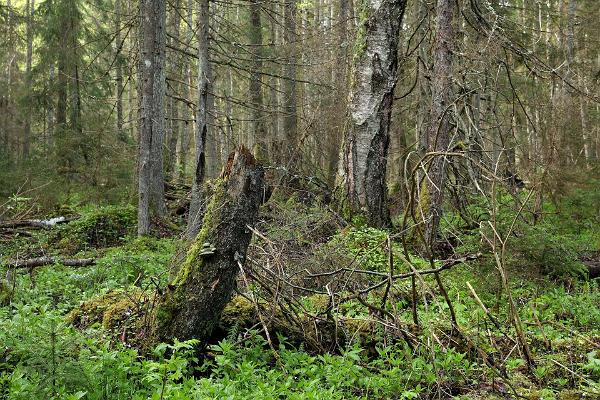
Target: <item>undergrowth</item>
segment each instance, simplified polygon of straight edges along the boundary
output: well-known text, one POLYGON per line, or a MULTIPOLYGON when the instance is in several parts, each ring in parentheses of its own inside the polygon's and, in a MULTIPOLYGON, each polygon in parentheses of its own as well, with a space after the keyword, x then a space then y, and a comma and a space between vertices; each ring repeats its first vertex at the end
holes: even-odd
MULTIPOLYGON (((414 325, 410 281, 402 280, 391 286, 387 310, 398 314, 401 323, 408 327, 421 344, 413 349, 384 329, 373 331, 373 337, 354 336, 335 353, 316 353, 297 340, 273 333, 270 344, 261 331, 237 329, 199 355, 195 341, 158 344, 150 354, 142 354, 123 336, 116 340, 106 325, 97 323, 75 328, 66 317, 83 303, 120 290, 148 292, 165 285, 172 260, 176 259, 177 239, 131 238, 135 215, 127 208, 78 210, 82 217, 54 233, 38 232, 35 237, 12 243, 5 255, 42 245, 50 254, 68 249, 75 254, 91 254, 99 258, 95 266, 73 269, 58 264, 19 273, 10 294, 10 304, 0 307, 0 399, 17 399, 331 399, 424 399, 433 398, 490 399, 522 396, 528 399, 559 399, 598 398, 600 394, 600 289, 597 281, 558 278, 571 275, 581 277, 580 253, 599 249, 595 194, 579 192, 559 204, 545 204, 545 218, 533 224, 527 215, 518 221, 509 241, 510 288, 536 361, 529 369, 522 353, 512 340, 516 335, 510 323, 510 310, 489 252, 477 262, 443 271, 441 276, 461 331, 476 347, 500 361, 508 376, 504 378, 484 363, 476 350, 453 334, 448 305, 431 275, 423 277, 426 287, 419 285, 417 310, 418 326, 414 325), (476 290, 479 299, 501 324, 495 325, 469 290, 467 282, 476 290)), ((388 232, 359 226, 338 227, 335 218, 319 208, 294 202, 269 205, 275 213, 257 229, 290 251, 284 265, 293 270, 318 267, 324 260, 336 268, 351 262, 352 267, 386 274, 389 270, 388 232)), ((458 234, 461 252, 485 250, 479 225, 464 228, 464 221, 449 215, 443 228, 458 234)), ((331 318, 346 318, 358 324, 371 320, 373 311, 356 301, 349 301, 329 312, 331 318)), ((507 196, 497 203, 496 217, 501 231, 515 218, 514 200, 507 196)), ((400 255, 404 250, 397 241, 391 240, 395 273, 410 271, 400 255)), ((327 306, 327 297, 306 296, 303 303, 309 311, 320 312, 327 306)), ((482 202, 469 211, 481 221, 490 220, 489 206, 482 202)), ((429 268, 429 263, 411 254, 411 261, 420 269, 429 268)), ((364 298, 373 304, 382 293, 374 292, 364 298)))

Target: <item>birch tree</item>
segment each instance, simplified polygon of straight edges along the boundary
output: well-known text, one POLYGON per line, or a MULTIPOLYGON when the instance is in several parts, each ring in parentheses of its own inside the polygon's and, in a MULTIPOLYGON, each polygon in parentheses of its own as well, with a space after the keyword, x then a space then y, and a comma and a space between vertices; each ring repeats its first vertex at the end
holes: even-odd
POLYGON ((405 0, 370 0, 366 5, 367 16, 360 28, 356 45, 358 53, 355 57, 353 76, 354 81, 349 108, 350 114, 349 129, 345 140, 344 163, 344 185, 348 204, 352 212, 363 214, 370 225, 378 227, 388 226, 390 222, 386 201, 386 184, 385 180, 390 124, 398 63, 397 50, 402 19, 406 5, 405 0))

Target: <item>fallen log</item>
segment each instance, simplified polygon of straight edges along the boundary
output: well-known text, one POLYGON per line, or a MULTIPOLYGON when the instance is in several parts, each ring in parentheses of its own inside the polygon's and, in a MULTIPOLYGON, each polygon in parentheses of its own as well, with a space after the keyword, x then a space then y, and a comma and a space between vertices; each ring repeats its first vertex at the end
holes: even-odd
POLYGON ((59 224, 62 224, 70 222, 78 218, 79 217, 66 217, 62 216, 45 220, 35 219, 18 220, 10 221, 0 221, 0 228, 5 229, 24 227, 40 228, 47 229, 55 226, 59 224))
POLYGON ((23 269, 39 267, 49 265, 57 264, 61 264, 65 266, 74 267, 81 267, 93 265, 97 262, 95 258, 79 259, 69 259, 57 257, 44 256, 46 257, 40 257, 28 259, 18 260, 9 260, 4 263, 11 268, 16 269, 23 269))

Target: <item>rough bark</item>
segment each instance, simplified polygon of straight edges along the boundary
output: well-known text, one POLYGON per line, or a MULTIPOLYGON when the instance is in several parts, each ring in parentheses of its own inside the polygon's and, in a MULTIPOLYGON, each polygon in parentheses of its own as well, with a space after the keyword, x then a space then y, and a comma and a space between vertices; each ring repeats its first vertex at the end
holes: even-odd
POLYGON ((163 296, 155 314, 155 338, 162 341, 169 341, 175 338, 182 340, 194 338, 201 340, 208 338, 216 325, 227 302, 231 299, 239 269, 238 263, 244 263, 247 249, 251 238, 251 231, 246 227, 253 225, 257 219, 259 206, 262 198, 264 172, 247 149, 241 148, 230 156, 225 170, 221 178, 216 184, 215 191, 204 217, 202 228, 188 252, 185 262, 163 296))
POLYGON ((142 34, 141 45, 141 109, 138 172, 138 235, 148 235, 151 217, 164 215, 166 209, 164 201, 164 184, 162 146, 164 138, 165 56, 165 31, 166 9, 164 1, 143 0, 140 4, 140 9, 142 22, 141 27, 142 34))
MULTIPOLYGON (((432 79, 432 101, 429 119, 430 123, 427 130, 427 149, 429 153, 447 151, 450 141, 450 134, 451 124, 448 108, 451 100, 452 72, 452 53, 455 37, 453 23, 456 4, 454 0, 438 0, 436 8, 436 29, 434 49, 434 61, 432 79)), ((447 174, 447 159, 443 156, 433 156, 429 170, 425 179, 427 191, 426 208, 425 242, 430 250, 437 235, 442 212, 442 205, 447 174)))
POLYGON ((198 11, 198 27, 197 31, 198 39, 198 97, 196 114, 195 163, 195 170, 192 189, 192 195, 188 220, 187 235, 189 239, 193 239, 200 230, 202 221, 202 204, 203 200, 202 189, 206 174, 206 143, 208 131, 208 125, 207 121, 208 113, 208 102, 210 79, 211 74, 209 60, 209 46, 208 42, 209 38, 209 4, 208 0, 203 0, 199 2, 198 11))
POLYGON ((353 213, 359 213, 365 216, 368 224, 378 227, 384 227, 390 224, 389 212, 386 203, 386 160, 389 141, 389 133, 394 90, 396 82, 398 60, 397 49, 402 18, 406 5, 405 0, 370 0, 366 6, 368 15, 357 38, 359 51, 355 56, 353 89, 349 107, 350 111, 349 130, 345 140, 344 163, 344 181, 348 205, 353 213))

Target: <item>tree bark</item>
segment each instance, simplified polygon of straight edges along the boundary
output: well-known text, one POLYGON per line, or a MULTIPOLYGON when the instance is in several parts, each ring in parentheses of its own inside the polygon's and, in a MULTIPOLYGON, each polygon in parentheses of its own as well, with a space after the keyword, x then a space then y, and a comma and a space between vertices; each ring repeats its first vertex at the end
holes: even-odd
POLYGON ((201 230, 188 252, 185 262, 163 296, 155 314, 155 338, 161 341, 196 339, 202 341, 208 338, 218 321, 225 306, 231 297, 235 286, 240 264, 244 264, 247 248, 251 239, 251 231, 247 228, 256 222, 262 197, 264 172, 249 151, 242 147, 230 156, 221 179, 216 185, 215 192, 205 214, 201 230))
POLYGON ((364 214, 369 225, 380 227, 390 226, 390 219, 386 201, 386 166, 393 98, 398 66, 397 49, 401 24, 406 4, 405 0, 386 0, 380 1, 372 0, 367 3, 368 18, 364 21, 363 31, 358 38, 359 54, 355 55, 354 76, 354 85, 349 107, 350 111, 349 131, 346 135, 344 157, 344 182, 348 205, 352 213, 364 214))
POLYGON ((166 9, 164 0, 142 0, 140 4, 142 37, 140 57, 141 63, 141 89, 142 99, 140 129, 138 175, 138 235, 144 235, 149 233, 151 216, 163 216, 166 211, 164 200, 164 182, 162 148, 164 138, 165 56, 165 33, 166 9))
MULTIPOLYGON (((429 117, 430 123, 427 130, 427 152, 440 152, 447 151, 450 141, 450 118, 448 108, 451 102, 452 84, 452 53, 455 40, 454 24, 455 0, 438 0, 436 8, 436 26, 432 83, 432 103, 429 117)), ((442 205, 447 174, 447 161, 445 157, 437 155, 432 158, 428 174, 425 179, 428 199, 425 229, 425 243, 431 250, 437 234, 442 213, 442 205)))
POLYGON ((124 89, 123 80, 123 59, 122 52, 124 39, 122 39, 121 32, 121 26, 122 4, 121 0, 115 0, 115 27, 116 31, 115 36, 115 44, 116 48, 115 50, 116 84, 115 90, 116 98, 116 122, 117 136, 120 141, 125 141, 125 135, 123 129, 123 93, 124 89))
POLYGON ((192 189, 192 195, 188 220, 187 235, 189 239, 194 239, 200 230, 202 221, 202 204, 203 200, 202 187, 204 183, 206 172, 206 143, 208 131, 208 125, 207 121, 208 113, 208 100, 211 75, 209 60, 209 46, 208 42, 209 38, 209 4, 208 0, 201 0, 198 7, 198 27, 197 31, 198 39, 198 101, 196 113, 195 170, 192 189))

